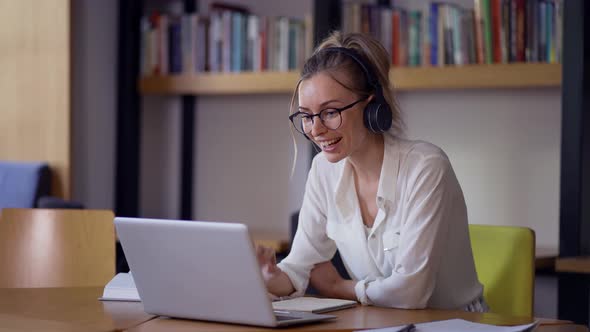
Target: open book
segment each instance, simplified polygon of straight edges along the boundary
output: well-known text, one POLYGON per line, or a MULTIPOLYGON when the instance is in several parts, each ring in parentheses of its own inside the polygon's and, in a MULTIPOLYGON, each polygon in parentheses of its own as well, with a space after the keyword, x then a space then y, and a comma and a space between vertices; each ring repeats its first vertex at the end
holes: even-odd
POLYGON ((357 303, 356 301, 337 299, 327 298, 305 297, 301 297, 273 302, 272 305, 274 310, 291 311, 300 311, 316 313, 323 313, 355 306, 357 303))
POLYGON ((98 300, 105 301, 133 301, 137 302, 141 301, 137 290, 131 273, 118 273, 112 280, 108 282, 104 289, 102 297, 98 300))

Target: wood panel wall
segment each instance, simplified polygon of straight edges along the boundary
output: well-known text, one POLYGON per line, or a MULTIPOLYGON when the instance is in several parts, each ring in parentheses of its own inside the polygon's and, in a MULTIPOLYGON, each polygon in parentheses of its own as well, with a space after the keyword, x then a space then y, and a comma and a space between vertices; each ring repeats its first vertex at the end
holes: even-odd
POLYGON ((46 161, 51 165, 53 176, 52 190, 54 195, 68 199, 71 191, 70 98, 70 0, 0 0, 0 159, 21 161, 38 160, 46 161))

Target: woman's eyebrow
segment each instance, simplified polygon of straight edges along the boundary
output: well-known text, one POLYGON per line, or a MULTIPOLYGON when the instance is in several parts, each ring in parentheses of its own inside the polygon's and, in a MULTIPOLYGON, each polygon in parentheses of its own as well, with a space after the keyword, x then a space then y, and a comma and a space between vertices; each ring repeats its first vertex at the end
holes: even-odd
MULTIPOLYGON (((321 103, 319 106, 320 109, 322 109, 327 105, 334 102, 342 103, 343 102, 337 99, 332 99, 321 103)), ((302 106, 299 106, 298 109, 303 110, 310 111, 310 109, 306 107, 302 106)))

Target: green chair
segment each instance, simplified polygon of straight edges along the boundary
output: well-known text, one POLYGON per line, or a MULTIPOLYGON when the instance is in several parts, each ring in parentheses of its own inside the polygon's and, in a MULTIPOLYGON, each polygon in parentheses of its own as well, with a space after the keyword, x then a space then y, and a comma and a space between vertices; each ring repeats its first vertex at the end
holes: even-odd
POLYGON ((479 281, 484 285, 484 296, 491 312, 515 316, 533 316, 533 308, 535 261, 535 235, 533 230, 524 227, 479 225, 471 224, 469 228, 472 248, 479 281))

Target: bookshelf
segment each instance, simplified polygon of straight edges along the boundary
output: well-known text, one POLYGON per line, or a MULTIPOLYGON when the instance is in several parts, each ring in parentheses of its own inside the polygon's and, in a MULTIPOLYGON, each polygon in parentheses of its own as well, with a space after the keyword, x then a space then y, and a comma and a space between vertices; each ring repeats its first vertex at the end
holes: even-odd
MULTIPOLYGON (((561 64, 531 63, 517 63, 511 64, 476 65, 437 67, 402 67, 394 69, 389 73, 397 91, 407 91, 437 89, 515 88, 559 87, 561 83, 561 64)), ((298 78, 298 72, 246 72, 244 73, 212 74, 156 76, 142 78, 139 82, 139 90, 141 94, 180 95, 190 94, 195 95, 265 94, 282 93, 291 93, 298 78)))

